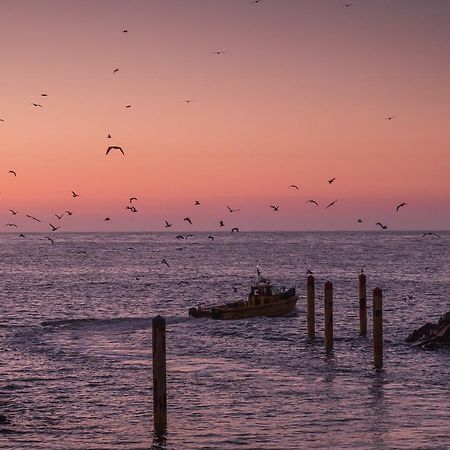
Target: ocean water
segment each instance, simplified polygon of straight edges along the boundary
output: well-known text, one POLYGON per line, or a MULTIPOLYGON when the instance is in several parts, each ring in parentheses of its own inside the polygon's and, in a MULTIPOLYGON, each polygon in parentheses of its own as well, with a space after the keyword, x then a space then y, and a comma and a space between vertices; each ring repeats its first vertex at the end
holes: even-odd
POLYGON ((52 233, 54 245, 41 234, 29 234, 24 238, 9 234, 0 235, 0 414, 7 416, 11 423, 0 425, 0 448, 11 449, 287 449, 450 449, 450 349, 427 350, 411 346, 404 339, 414 329, 450 310, 450 232, 440 233, 441 238, 422 237, 420 232, 382 232, 216 233, 213 242, 204 232, 180 242, 173 233, 57 233, 52 233), (300 297, 296 312, 287 317, 224 321, 189 318, 186 310, 202 302, 214 302, 246 297, 258 264, 264 275, 283 287, 296 286, 300 297), (151 319, 159 313, 167 319, 168 429, 165 440, 157 440, 153 435, 151 344, 151 319), (378 286, 384 290, 384 370, 376 371, 372 368, 371 331, 371 290, 378 286), (323 346, 323 283, 328 279, 334 284, 334 352, 326 356, 323 346), (316 277, 317 341, 308 342, 305 317, 306 269, 312 269, 316 277), (369 337, 359 338, 357 277, 362 266, 368 278, 369 337), (236 294, 231 286, 242 282, 236 294))

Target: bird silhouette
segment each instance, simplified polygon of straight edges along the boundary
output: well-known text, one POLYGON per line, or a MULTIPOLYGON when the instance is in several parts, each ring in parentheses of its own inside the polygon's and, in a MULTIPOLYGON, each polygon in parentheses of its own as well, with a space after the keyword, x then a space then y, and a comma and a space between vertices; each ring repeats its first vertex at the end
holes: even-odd
POLYGON ((71 190, 73 198, 75 198, 79 196, 79 194, 78 194, 72 190, 72 192, 71 190))
POLYGON ((211 53, 218 55, 222 55, 226 53, 225 51, 220 50, 218 51, 214 51, 211 53))
POLYGON ((10 208, 10 213, 11 211, 12 215, 16 215, 18 212, 19 211, 15 211, 11 209, 10 208))
POLYGON ((128 33, 128 31, 129 30, 126 29, 122 30, 122 33, 128 33))
POLYGON ((233 209, 227 205, 227 207, 230 213, 240 211, 240 209, 233 209))
POLYGON ((328 182, 330 184, 332 184, 335 180, 335 178, 331 178, 333 179, 329 179, 328 182))
POLYGON ((275 212, 279 210, 279 206, 270 205, 269 207, 273 209, 274 213, 275 212))
POLYGON ((427 233, 423 233, 422 236, 422 237, 429 236, 434 236, 438 238, 441 238, 441 236, 433 232, 425 232, 427 233))
POLYGON ((135 197, 131 197, 129 200, 129 203, 132 203, 132 201, 136 201, 139 200, 135 197))
POLYGON ((52 238, 48 237, 45 238, 47 239, 51 242, 52 246, 54 244, 54 240, 52 238))
POLYGON ((127 209, 134 213, 138 212, 138 210, 133 206, 126 206, 126 210, 127 209))
POLYGON ((59 214, 55 214, 56 217, 60 220, 61 220, 64 214, 58 215, 59 214))
POLYGON ((87 255, 87 252, 83 250, 81 250, 76 253, 79 254, 87 255))
POLYGON ((235 227, 234 226, 231 230, 232 234, 234 232, 239 232, 239 228, 235 227))
POLYGON ((188 223, 192 224, 192 222, 190 218, 188 217, 184 218, 183 220, 188 222, 188 223))
POLYGON ((4 119, 0 118, 0 122, 5 122, 4 119))
POLYGON ((223 220, 220 220, 219 222, 219 226, 222 227, 224 226, 224 224, 223 220))
POLYGON ((8 223, 4 226, 9 227, 13 227, 17 228, 18 227, 17 224, 12 223, 8 223))
POLYGON ((338 200, 336 200, 327 205, 325 209, 327 209, 335 204, 338 200))
POLYGON ((317 205, 315 206, 319 206, 319 204, 314 200, 307 200, 306 203, 311 203, 317 205))
POLYGON ((362 219, 358 219, 357 222, 357 223, 361 223, 364 221, 362 219))
POLYGON ((352 6, 352 3, 349 3, 341 5, 343 7, 348 7, 352 6))
POLYGON ((178 235, 177 234, 176 239, 180 240, 178 239, 183 239, 184 240, 185 239, 183 235, 178 235))
POLYGON ((112 138, 111 134, 108 134, 107 137, 108 139, 112 138))
POLYGON ((389 116, 384 119, 386 120, 391 120, 396 117, 394 116, 389 116))
POLYGON ((13 170, 9 170, 8 174, 9 173, 10 173, 14 175, 15 176, 17 176, 16 172, 13 170))
POLYGON ((133 247, 128 247, 127 250, 130 251, 136 252, 136 249, 133 247))
POLYGON ((208 239, 214 240, 214 238, 211 234, 210 236, 209 234, 208 239))
POLYGON ((131 108, 131 104, 127 105, 126 104, 126 108, 131 108))
POLYGON ((51 227, 53 232, 59 229, 61 227, 57 227, 50 223, 49 222, 50 227, 51 227))
POLYGON ((169 263, 165 260, 167 259, 163 259, 161 262, 166 265, 168 266, 166 267, 170 267, 169 263))
POLYGON ((124 156, 124 152, 122 148, 123 147, 118 146, 109 146, 106 151, 106 155, 108 155, 111 150, 119 150, 124 156))
POLYGON ((383 229, 387 229, 387 226, 382 224, 383 223, 378 222, 375 224, 381 227, 381 229, 385 230, 383 229))
POLYGON ((41 93, 41 96, 46 97, 49 95, 45 93, 41 93))
POLYGON ((195 205, 200 205, 200 203, 197 199, 194 204, 195 205))
POLYGON ((43 105, 35 103, 32 103, 33 106, 42 108, 43 106, 43 105))
POLYGON ((296 185, 291 185, 288 187, 293 188, 297 190, 299 190, 299 187, 296 185))
POLYGON ((19 237, 21 237, 25 238, 25 236, 22 232, 21 234, 20 232, 19 237))
POLYGON ((110 217, 106 217, 102 220, 106 221, 110 221, 111 220, 110 217))
POLYGON ((119 68, 115 68, 117 69, 114 69, 113 73, 115 73, 119 72, 119 68))
POLYGON ((72 211, 66 210, 65 212, 70 216, 74 213, 72 211))
POLYGON ((396 211, 398 212, 400 208, 405 206, 408 204, 404 202, 403 202, 401 203, 398 205, 397 204, 396 211))
POLYGON ((168 228, 170 228, 172 225, 172 223, 169 223, 166 219, 165 223, 165 227, 168 228))
POLYGON ((26 217, 30 218, 35 221, 37 222, 41 222, 41 220, 33 216, 26 214, 26 217))

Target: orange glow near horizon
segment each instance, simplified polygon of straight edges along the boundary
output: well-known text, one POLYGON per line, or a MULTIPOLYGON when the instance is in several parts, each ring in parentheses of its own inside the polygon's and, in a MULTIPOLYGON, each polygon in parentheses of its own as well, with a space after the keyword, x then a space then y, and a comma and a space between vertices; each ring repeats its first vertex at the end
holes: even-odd
POLYGON ((62 231, 110 230, 164 230, 164 220, 174 221, 174 229, 186 229, 183 216, 197 217, 192 229, 215 230, 218 219, 244 230, 376 229, 376 221, 386 222, 390 229, 450 229, 450 93, 449 32, 450 3, 412 0, 356 2, 349 8, 341 8, 342 1, 295 1, 254 3, 232 0, 226 2, 140 1, 47 1, 0 2, 0 27, 2 71, 0 98, 0 213, 4 223, 16 222, 19 231, 47 231, 56 214, 71 209, 75 214, 60 221, 62 231), (130 213, 126 207, 131 196, 137 197, 137 213, 130 213), (108 145, 122 145, 126 156, 115 151, 105 155, 108 145), (42 217, 42 224, 33 223, 24 214, 42 217), (319 209, 305 203, 309 198, 319 202, 319 209), (226 204, 242 210, 229 215, 226 204), (408 204, 397 213, 394 208, 401 202, 408 204), (337 198, 337 203, 326 211, 324 206, 337 198), (275 214, 268 205, 281 206, 275 214), (72 189, 81 195, 72 199, 72 189), (14 217, 8 209, 20 211, 14 217), (296 183, 298 191, 288 187, 296 183))

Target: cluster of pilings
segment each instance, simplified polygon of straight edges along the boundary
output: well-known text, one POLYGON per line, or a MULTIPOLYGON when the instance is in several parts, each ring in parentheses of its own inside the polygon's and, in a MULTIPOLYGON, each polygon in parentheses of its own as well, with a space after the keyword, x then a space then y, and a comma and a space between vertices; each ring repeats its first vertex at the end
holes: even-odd
MULTIPOLYGON (((153 399, 154 427, 155 433, 161 435, 165 433, 167 426, 167 402, 166 379, 166 320, 160 316, 156 316, 152 322, 153 375, 153 399)), ((383 338, 382 315, 382 292, 381 288, 374 288, 373 293, 373 364, 375 369, 380 370, 383 366, 383 338)), ((327 353, 333 351, 333 284, 328 280, 324 285, 324 345, 327 353)), ((307 278, 307 332, 310 340, 316 339, 315 320, 315 278, 310 274, 307 278)), ((367 295, 366 278, 365 274, 359 274, 359 306, 360 336, 367 336, 367 295)))
MULTIPOLYGON (((382 315, 382 290, 378 287, 373 290, 373 364, 375 369, 381 369, 383 366, 383 338, 382 315)), ((331 352, 333 349, 333 284, 328 280, 324 285, 324 344, 326 352, 331 352)), ((307 331, 309 339, 313 340, 316 338, 315 321, 315 279, 313 275, 307 276, 307 331)), ((359 276, 359 332, 360 336, 367 336, 367 292, 366 277, 362 272, 359 276)))

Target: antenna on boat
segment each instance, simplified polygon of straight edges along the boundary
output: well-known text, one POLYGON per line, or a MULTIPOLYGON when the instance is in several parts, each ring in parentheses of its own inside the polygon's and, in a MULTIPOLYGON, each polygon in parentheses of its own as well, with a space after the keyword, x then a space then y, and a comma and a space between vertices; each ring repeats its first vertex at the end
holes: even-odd
POLYGON ((256 266, 256 269, 258 278, 258 282, 261 281, 261 272, 259 266, 256 266))

